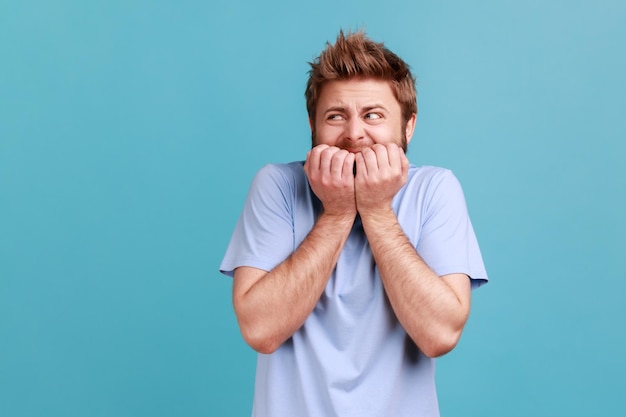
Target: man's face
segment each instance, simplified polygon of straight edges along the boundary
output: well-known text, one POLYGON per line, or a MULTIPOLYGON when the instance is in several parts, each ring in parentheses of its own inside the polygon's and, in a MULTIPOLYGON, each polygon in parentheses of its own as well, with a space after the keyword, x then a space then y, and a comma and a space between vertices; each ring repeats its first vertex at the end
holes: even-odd
POLYGON ((394 95, 389 82, 372 79, 356 79, 330 82, 323 87, 317 103, 315 120, 311 122, 313 137, 313 146, 324 144, 341 148, 356 153, 362 149, 378 143, 382 144, 395 143, 406 151, 406 147, 412 136, 415 123, 415 114, 410 118, 407 124, 403 126, 401 107, 394 95))

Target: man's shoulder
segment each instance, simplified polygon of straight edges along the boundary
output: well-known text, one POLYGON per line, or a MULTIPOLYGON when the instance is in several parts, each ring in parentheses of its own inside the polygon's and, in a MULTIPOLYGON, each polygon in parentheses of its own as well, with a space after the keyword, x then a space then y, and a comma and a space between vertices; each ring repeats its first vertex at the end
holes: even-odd
POLYGON ((421 184, 427 184, 443 180, 447 178, 454 178, 454 175, 451 170, 446 168, 435 166, 426 165, 418 166, 411 164, 409 167, 409 172, 408 174, 409 182, 413 182, 421 184))
POLYGON ((303 170, 304 161, 295 161, 287 163, 269 163, 260 168, 257 175, 261 174, 268 175, 277 175, 300 176, 304 175, 304 168, 303 170))
POLYGON ((425 201, 429 200, 438 195, 447 195, 450 193, 456 193, 461 190, 461 186, 457 178, 450 169, 441 167, 428 165, 420 166, 411 165, 409 169, 407 181, 403 193, 407 196, 414 196, 425 201))
POLYGON ((441 174, 443 173, 450 172, 450 169, 442 167, 429 165, 422 165, 418 166, 410 163, 409 167, 409 171, 419 172, 420 174, 430 176, 441 174))
POLYGON ((280 188, 286 187, 291 188, 297 186, 297 184, 303 184, 307 182, 307 179, 303 167, 304 161, 295 161, 288 163, 270 163, 265 165, 258 170, 253 181, 253 188, 267 188, 271 184, 280 188))

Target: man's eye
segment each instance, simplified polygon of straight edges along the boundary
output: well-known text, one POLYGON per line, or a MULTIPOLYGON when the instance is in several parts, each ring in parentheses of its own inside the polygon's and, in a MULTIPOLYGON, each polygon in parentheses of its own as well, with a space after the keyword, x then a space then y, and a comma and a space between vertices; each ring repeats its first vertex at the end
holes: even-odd
POLYGON ((343 117, 341 115, 337 114, 332 114, 328 116, 328 120, 337 121, 343 120, 343 117))
POLYGON ((382 115, 378 113, 369 113, 365 114, 365 119, 372 120, 377 120, 382 118, 382 115))

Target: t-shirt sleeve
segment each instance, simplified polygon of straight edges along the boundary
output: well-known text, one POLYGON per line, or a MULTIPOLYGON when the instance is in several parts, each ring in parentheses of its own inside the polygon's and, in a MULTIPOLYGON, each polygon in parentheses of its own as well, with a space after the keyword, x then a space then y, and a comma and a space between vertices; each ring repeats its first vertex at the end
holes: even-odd
POLYGON ((420 238, 416 250, 433 271, 440 276, 455 273, 463 273, 471 277, 472 289, 486 283, 488 279, 473 227, 470 220, 463 191, 457 179, 450 170, 445 170, 435 177, 428 188, 426 201, 425 214, 420 238))
POLYGON ((235 228, 220 267, 220 272, 232 277, 235 269, 241 266, 248 266, 270 271, 288 257, 293 251, 293 219, 291 205, 289 199, 291 194, 289 190, 292 185, 289 180, 279 168, 273 165, 267 165, 260 170, 252 181, 244 207, 235 228))

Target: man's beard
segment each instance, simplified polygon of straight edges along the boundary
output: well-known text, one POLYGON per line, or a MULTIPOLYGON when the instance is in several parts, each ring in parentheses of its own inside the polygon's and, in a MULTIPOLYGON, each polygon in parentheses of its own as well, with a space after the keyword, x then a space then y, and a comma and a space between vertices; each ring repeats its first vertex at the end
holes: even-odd
MULTIPOLYGON (((399 142, 394 142, 397 143, 402 148, 405 154, 406 154, 407 150, 407 145, 408 145, 405 131, 403 130, 402 129, 401 137, 399 142)), ((313 130, 311 136, 312 148, 318 145, 316 138, 315 130, 313 130)), ((334 145, 342 149, 350 149, 346 144, 340 143, 336 145, 334 145)))

